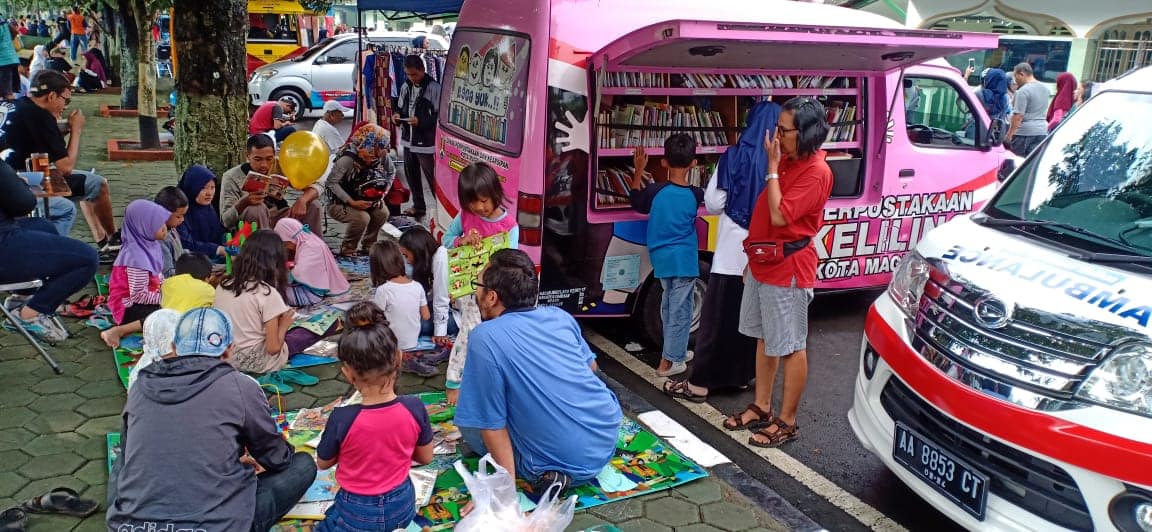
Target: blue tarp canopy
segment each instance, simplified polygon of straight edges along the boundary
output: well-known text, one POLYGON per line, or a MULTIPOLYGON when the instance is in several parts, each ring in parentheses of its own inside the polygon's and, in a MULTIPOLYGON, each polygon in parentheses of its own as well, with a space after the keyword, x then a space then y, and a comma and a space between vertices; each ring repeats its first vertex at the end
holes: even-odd
POLYGON ((363 11, 376 10, 410 12, 426 15, 453 13, 459 12, 464 0, 357 0, 357 9, 363 11))

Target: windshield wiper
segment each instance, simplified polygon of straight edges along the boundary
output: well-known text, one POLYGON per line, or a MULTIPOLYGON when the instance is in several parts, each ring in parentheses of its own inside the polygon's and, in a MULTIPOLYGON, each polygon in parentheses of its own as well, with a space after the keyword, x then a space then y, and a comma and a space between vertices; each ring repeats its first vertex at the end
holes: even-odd
MULTIPOLYGON (((1104 241, 1123 249, 1132 249, 1129 245, 1121 240, 1106 236, 1066 223, 1047 220, 1029 220, 996 218, 983 213, 977 213, 970 218, 977 225, 995 227, 1052 227, 1057 228, 1104 241)), ((1071 256, 1076 259, 1094 262, 1124 262, 1148 264, 1152 264, 1152 257, 1138 254, 1120 253, 1097 253, 1087 252, 1071 256)))

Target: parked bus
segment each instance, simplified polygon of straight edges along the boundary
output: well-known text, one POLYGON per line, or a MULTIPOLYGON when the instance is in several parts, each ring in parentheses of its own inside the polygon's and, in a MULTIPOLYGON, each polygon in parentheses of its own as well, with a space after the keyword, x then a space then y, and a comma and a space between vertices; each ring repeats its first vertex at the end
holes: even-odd
POLYGON ((302 54, 312 43, 308 31, 301 29, 301 16, 322 16, 322 13, 315 13, 307 10, 296 0, 248 0, 248 9, 250 28, 246 43, 248 76, 259 66, 302 54))
MULTIPOLYGON (((647 338, 659 343, 661 285, 654 281, 645 245, 647 217, 630 210, 621 175, 631 163, 632 146, 643 145, 652 157, 648 170, 660 179, 659 160, 669 124, 685 122, 698 140, 701 170, 692 180, 704 187, 720 155, 735 142, 748 109, 760 98, 780 102, 802 94, 822 99, 835 123, 826 146, 836 178, 823 229, 813 241, 820 259, 819 289, 844 290, 884 286, 904 253, 932 228, 983 203, 996 188, 998 170, 1005 157, 996 132, 958 71, 938 58, 970 50, 996 48, 996 35, 906 29, 881 16, 834 6, 775 0, 734 3, 703 3, 692 0, 636 0, 622 3, 585 0, 470 0, 463 5, 443 75, 436 156, 435 227, 445 227, 460 209, 456 189, 459 171, 476 160, 490 163, 502 177, 520 227, 520 247, 536 260, 541 270, 540 304, 558 305, 581 317, 639 316, 647 338), (904 84, 914 85, 921 111, 906 119, 904 84), (937 111, 954 107, 975 120, 973 132, 967 137, 954 113, 937 111)), ((696 290, 697 314, 714 247, 718 220, 701 208, 697 223, 701 277, 696 290)))

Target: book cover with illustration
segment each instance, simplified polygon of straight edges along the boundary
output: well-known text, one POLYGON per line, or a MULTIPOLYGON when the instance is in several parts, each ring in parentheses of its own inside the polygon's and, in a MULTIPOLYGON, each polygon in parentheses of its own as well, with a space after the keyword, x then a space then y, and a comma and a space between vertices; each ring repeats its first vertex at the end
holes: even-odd
POLYGON ((247 179, 241 190, 247 193, 262 193, 268 196, 278 198, 282 197, 283 191, 291 187, 289 180, 285 177, 280 175, 267 175, 251 171, 247 175, 247 179))
POLYGON ((510 247, 509 237, 508 233, 501 233, 484 238, 478 246, 461 246, 448 250, 449 282, 449 295, 453 300, 476 292, 472 283, 487 264, 490 257, 496 251, 510 247))

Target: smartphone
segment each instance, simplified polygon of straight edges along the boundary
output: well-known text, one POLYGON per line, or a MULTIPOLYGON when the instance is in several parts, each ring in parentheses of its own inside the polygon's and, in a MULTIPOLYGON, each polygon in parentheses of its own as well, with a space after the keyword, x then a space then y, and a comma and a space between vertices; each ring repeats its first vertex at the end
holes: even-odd
POLYGON ((975 69, 975 59, 973 58, 969 58, 968 61, 968 68, 973 69, 975 69))

